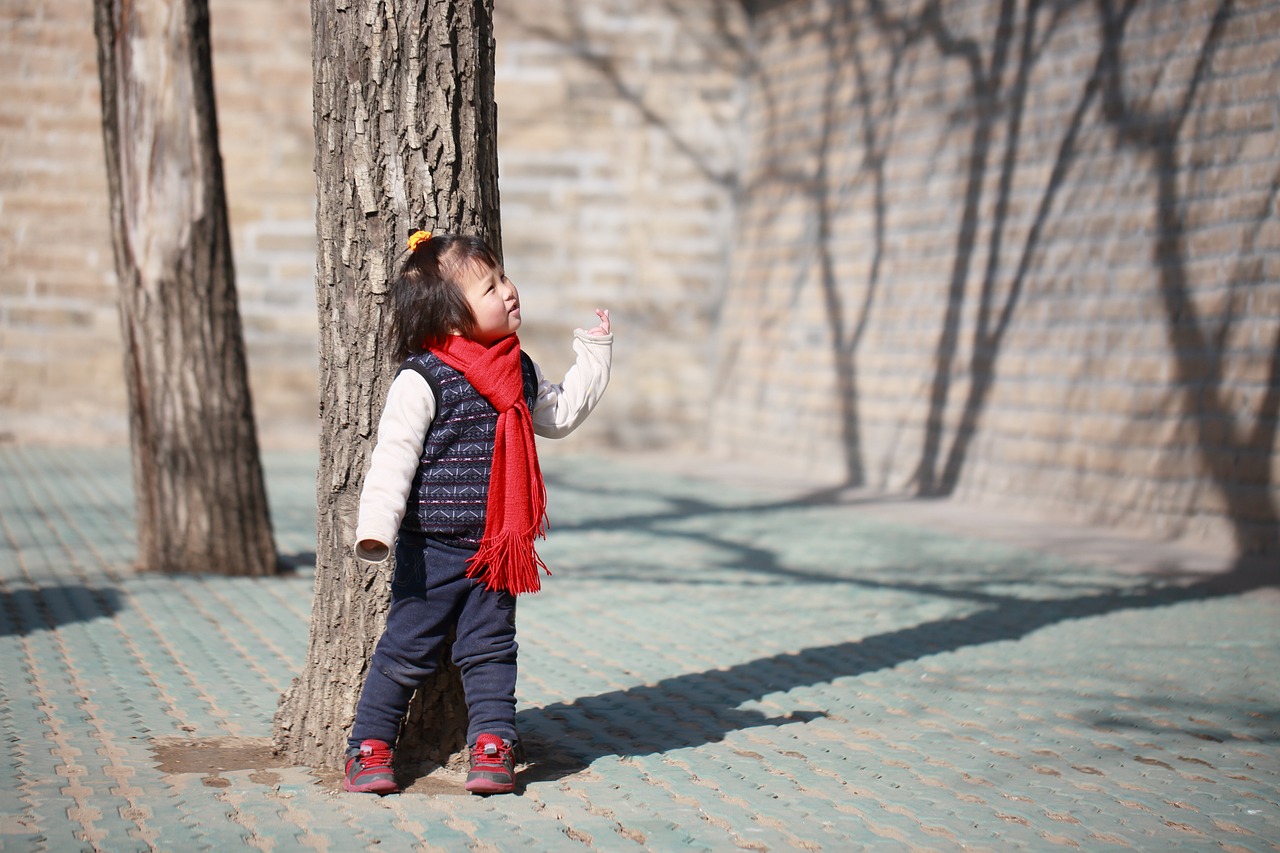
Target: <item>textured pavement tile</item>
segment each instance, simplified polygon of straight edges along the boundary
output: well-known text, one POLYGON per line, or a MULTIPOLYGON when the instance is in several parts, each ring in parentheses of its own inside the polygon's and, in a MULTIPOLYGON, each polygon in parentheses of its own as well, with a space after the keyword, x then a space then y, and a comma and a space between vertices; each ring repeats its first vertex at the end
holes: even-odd
POLYGON ((909 523, 900 505, 889 522, 866 506, 810 501, 794 494, 677 477, 624 460, 548 458, 552 529, 542 553, 555 572, 541 595, 521 600, 520 724, 535 762, 522 772, 524 796, 480 798, 454 792, 381 798, 347 795, 323 787, 302 767, 192 773, 162 772, 153 747, 166 739, 268 738, 277 699, 305 656, 314 542, 314 460, 300 455, 267 456, 278 544, 297 572, 274 579, 148 576, 133 573, 129 460, 123 451, 46 451, 4 447, 0 452, 0 677, 0 850, 387 849, 599 850, 1102 849, 1275 850, 1280 828, 1280 594, 1190 592, 1159 578, 909 523))

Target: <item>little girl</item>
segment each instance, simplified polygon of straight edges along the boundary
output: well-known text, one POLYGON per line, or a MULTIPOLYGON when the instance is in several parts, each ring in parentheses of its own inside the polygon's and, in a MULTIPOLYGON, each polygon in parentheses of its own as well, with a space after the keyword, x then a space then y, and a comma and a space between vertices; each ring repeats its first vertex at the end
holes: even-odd
POLYGON ((346 752, 344 789, 383 794, 398 791, 391 767, 393 746, 413 692, 435 670, 442 643, 456 629, 452 653, 465 685, 471 765, 466 790, 483 795, 514 790, 516 646, 515 595, 540 589, 540 562, 533 541, 544 532, 546 497, 533 436, 562 437, 575 429, 593 410, 609 381, 612 339, 608 310, 596 310, 599 326, 574 333, 576 361, 561 384, 552 384, 521 350, 515 333, 521 324, 519 295, 492 251, 478 238, 416 231, 409 239, 410 256, 392 287, 392 342, 401 366, 390 387, 360 501, 355 550, 361 560, 373 563, 387 559, 394 544, 396 560, 387 623, 372 657, 346 752))

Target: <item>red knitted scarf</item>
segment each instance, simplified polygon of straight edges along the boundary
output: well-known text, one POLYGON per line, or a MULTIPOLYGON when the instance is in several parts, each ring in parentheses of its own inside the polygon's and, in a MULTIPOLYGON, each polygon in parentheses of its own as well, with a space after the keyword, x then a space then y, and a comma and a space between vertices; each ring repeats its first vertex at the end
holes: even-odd
POLYGON ((512 334, 488 347, 459 335, 450 335, 441 346, 431 348, 431 352, 448 365, 461 372, 471 385, 498 411, 489 482, 485 530, 477 553, 470 560, 469 577, 477 578, 490 590, 505 590, 516 595, 540 590, 539 568, 550 573, 534 549, 534 539, 545 535, 546 492, 538 461, 531 413, 525 399, 519 340, 512 334))

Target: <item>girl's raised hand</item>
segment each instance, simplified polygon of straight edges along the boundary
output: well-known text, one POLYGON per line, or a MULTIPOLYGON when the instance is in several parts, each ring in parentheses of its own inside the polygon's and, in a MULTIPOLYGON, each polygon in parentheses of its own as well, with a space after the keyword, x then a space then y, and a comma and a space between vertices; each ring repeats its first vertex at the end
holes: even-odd
POLYGON ((600 321, 598 326, 590 330, 586 330, 586 334, 593 336, 601 336, 610 334, 610 319, 608 309, 596 309, 595 312, 600 321))

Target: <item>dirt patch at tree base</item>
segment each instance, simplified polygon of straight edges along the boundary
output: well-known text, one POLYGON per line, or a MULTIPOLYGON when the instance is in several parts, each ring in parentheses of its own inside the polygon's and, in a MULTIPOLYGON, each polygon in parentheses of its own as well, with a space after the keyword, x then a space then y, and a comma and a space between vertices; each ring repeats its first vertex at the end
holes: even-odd
POLYGON ((217 738, 160 738, 152 740, 151 749, 157 760, 157 767, 161 772, 174 774, 189 773, 213 773, 246 770, 264 770, 288 766, 285 761, 274 753, 271 740, 266 738, 221 737, 217 738))
MULTIPOLYGON (((227 772, 253 771, 249 777, 251 782, 271 786, 280 784, 283 777, 270 771, 293 766, 275 752, 270 738, 228 737, 214 738, 158 738, 151 741, 151 750, 156 760, 156 768, 165 774, 199 774, 203 785, 215 788, 231 787, 232 781, 220 775, 227 772)), ((406 772, 397 771, 397 779, 404 795, 465 795, 465 769, 461 767, 437 767, 406 772)), ((306 768, 318 786, 340 792, 343 774, 337 766, 321 770, 306 768)))

